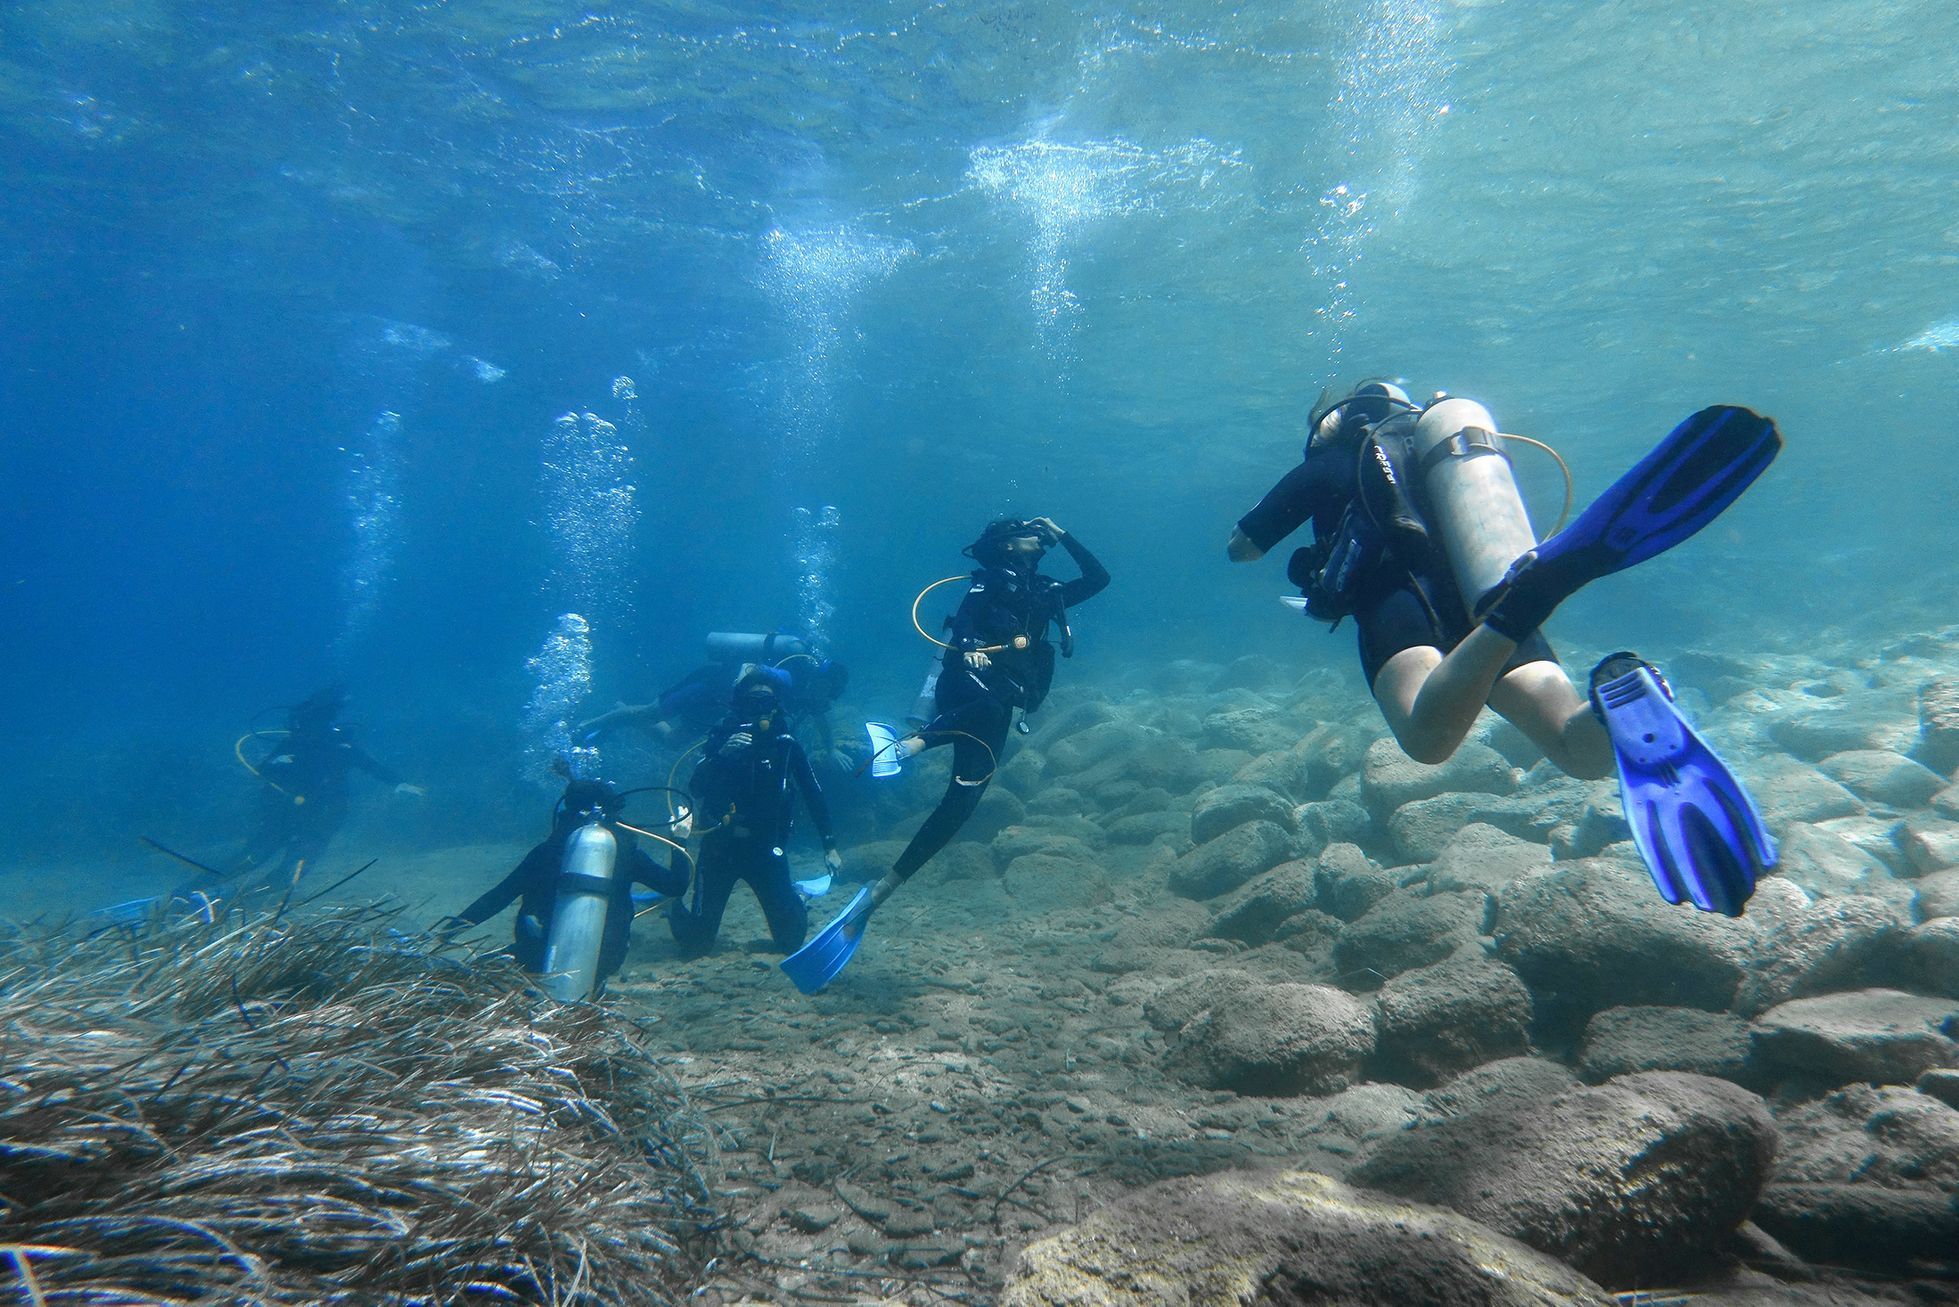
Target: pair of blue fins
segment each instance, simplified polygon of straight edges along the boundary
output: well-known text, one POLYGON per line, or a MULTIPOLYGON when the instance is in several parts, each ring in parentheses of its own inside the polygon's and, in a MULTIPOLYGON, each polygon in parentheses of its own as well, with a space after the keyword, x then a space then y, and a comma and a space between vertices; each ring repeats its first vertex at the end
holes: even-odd
MULTIPOLYGON (((1738 917, 1762 873, 1776 865, 1777 851, 1748 792, 1678 711, 1670 688, 1653 667, 1630 654, 1612 654, 1591 675, 1590 703, 1609 734, 1620 776, 1623 811, 1638 849, 1662 897, 1671 905, 1690 900, 1700 910, 1738 917)), ((1498 609, 1512 590, 1537 620, 1589 582, 1634 566, 1688 539, 1715 520, 1768 468, 1782 446, 1774 422, 1742 407, 1714 406, 1693 414, 1565 528, 1522 557, 1481 607, 1498 609)), ((859 891, 842 913, 780 966, 804 994, 819 991, 839 974, 857 949, 871 912, 870 890, 859 891)))

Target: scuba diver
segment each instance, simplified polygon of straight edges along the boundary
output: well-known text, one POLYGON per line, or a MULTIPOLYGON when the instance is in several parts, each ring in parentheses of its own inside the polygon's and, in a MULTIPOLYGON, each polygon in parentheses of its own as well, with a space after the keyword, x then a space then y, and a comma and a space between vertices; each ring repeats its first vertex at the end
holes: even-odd
POLYGON ((254 870, 262 870, 259 887, 283 892, 297 884, 306 867, 319 859, 344 820, 349 806, 349 775, 363 771, 406 797, 425 798, 424 788, 408 783, 357 745, 346 728, 337 724, 347 698, 343 686, 328 685, 289 709, 283 730, 247 732, 236 744, 237 758, 262 783, 254 828, 235 855, 173 893, 184 900, 194 893, 239 886, 254 870), (255 765, 245 757, 245 742, 256 737, 277 739, 275 752, 255 765))
POLYGON ((946 792, 886 875, 859 895, 806 949, 782 965, 803 992, 814 992, 835 977, 854 952, 869 915, 952 839, 976 808, 999 765, 1017 708, 1021 713, 1020 731, 1026 732, 1025 715, 1036 710, 1048 694, 1055 668, 1056 647, 1046 636, 1051 627, 1058 630, 1060 655, 1071 658, 1074 644, 1067 611, 1101 592, 1112 578, 1104 567, 1079 541, 1047 517, 994 520, 964 553, 978 563, 966 595, 946 625, 950 635, 929 688, 936 713, 919 733, 901 739, 884 723, 869 723, 874 773, 891 775, 897 763, 925 749, 952 744, 953 766, 946 792), (1039 573, 1039 561, 1057 543, 1074 561, 1081 575, 1066 582, 1039 573))
POLYGON ((642 850, 620 818, 625 796, 608 782, 571 779, 554 807, 552 830, 507 876, 448 921, 454 926, 479 926, 520 900, 509 953, 556 996, 567 1001, 597 996, 625 959, 631 924, 639 908, 631 889, 637 883, 670 900, 684 894, 689 876, 675 860, 663 866, 642 850))
POLYGON ((799 725, 807 723, 814 736, 806 742, 815 758, 826 758, 835 751, 835 738, 826 714, 848 687, 848 667, 835 659, 817 656, 802 638, 779 632, 769 634, 713 632, 706 637, 708 661, 646 704, 617 703, 613 709, 573 727, 574 738, 593 744, 620 726, 636 725, 665 740, 678 732, 686 736, 705 734, 719 722, 726 709, 730 688, 742 665, 754 663, 782 670, 787 677, 781 705, 799 725))
POLYGON ((1581 697, 1540 630, 1557 605, 1587 584, 1672 548, 1715 520, 1769 466, 1782 443, 1773 422, 1743 408, 1719 405, 1692 415, 1572 522, 1537 542, 1512 477, 1505 441, 1488 410, 1473 401, 1439 395, 1424 408, 1393 382, 1372 380, 1314 406, 1304 458, 1236 525, 1226 547, 1231 561, 1254 561, 1310 519, 1315 543, 1294 553, 1287 573, 1304 597, 1287 601, 1323 622, 1355 617, 1362 668, 1394 738, 1412 759, 1435 765, 1454 754, 1486 704, 1520 728, 1556 766, 1577 778, 1600 779, 1618 764, 1625 814, 1656 885, 1667 900, 1736 916, 1777 853, 1747 793, 1673 707, 1671 689, 1650 664, 1624 651, 1600 661, 1581 697))
POLYGON ((792 826, 795 791, 799 793, 823 844, 828 871, 834 875, 842 867, 828 807, 803 748, 787 728, 785 704, 791 689, 789 674, 782 668, 745 664, 734 687, 728 715, 710 731, 703 756, 688 786, 701 819, 697 876, 692 905, 676 903, 668 916, 673 935, 685 956, 702 956, 713 948, 731 892, 738 881, 746 881, 759 902, 777 947, 788 954, 801 947, 808 927, 805 899, 793 880, 786 852, 792 826))

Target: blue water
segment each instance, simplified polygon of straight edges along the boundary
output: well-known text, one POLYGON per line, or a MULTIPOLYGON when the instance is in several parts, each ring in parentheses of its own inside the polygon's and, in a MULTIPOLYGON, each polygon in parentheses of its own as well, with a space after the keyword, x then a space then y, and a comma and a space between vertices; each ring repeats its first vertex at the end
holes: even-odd
MULTIPOLYGON (((1117 583, 1078 618, 1080 683, 1251 650, 1358 679, 1347 632, 1328 639, 1279 608, 1280 567, 1226 569, 1227 529, 1297 454, 1305 409, 1326 382, 1380 371, 1484 399, 1510 429, 1556 442, 1591 494, 1688 410, 1726 400, 1776 414, 1790 443, 1775 472, 1710 535, 1560 615, 1575 644, 1731 650, 1804 643, 1849 622, 1904 634, 1954 593, 1950 406, 1959 360, 1952 6, 1829 0, 1799 6, 1428 3, 1021 5, 716 5, 59 3, 0 12, 1 630, 0 834, 9 863, 36 868, 136 865, 140 831, 208 849, 234 834, 250 795, 229 744, 262 711, 344 677, 366 745, 433 790, 427 806, 375 821, 408 847, 533 833, 549 796, 535 784, 537 657, 567 611, 590 619, 591 707, 647 696, 694 665, 706 629, 808 628, 857 670, 852 707, 898 711, 924 658, 904 610, 992 515, 1051 513, 1098 551, 1117 583)), ((1558 492, 1549 467, 1525 465, 1540 511, 1558 492)))

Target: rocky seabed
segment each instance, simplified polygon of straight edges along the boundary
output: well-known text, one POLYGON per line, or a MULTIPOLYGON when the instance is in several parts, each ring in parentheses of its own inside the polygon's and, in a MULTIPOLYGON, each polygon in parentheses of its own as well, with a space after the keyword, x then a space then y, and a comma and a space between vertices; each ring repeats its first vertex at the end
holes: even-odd
MULTIPOLYGON (((1407 760, 1343 679, 1252 660, 1173 664, 1134 692, 1066 690, 1007 759, 968 832, 886 908, 844 980, 811 1001, 788 991, 768 956, 737 950, 689 967, 642 942, 621 989, 670 1028, 684 1078, 717 1109, 734 1198, 745 1205, 723 1301, 1000 1302, 1025 1307, 1167 1304, 1454 1304, 1959 1302, 1959 643, 1927 636, 1851 670, 1790 658, 1762 667, 1700 654, 1667 663, 1684 705, 1755 793, 1783 853, 1742 918, 1730 920, 1662 902, 1628 842, 1614 783, 1565 779, 1498 721, 1440 767, 1407 760)), ((878 838, 847 850, 868 875, 882 871, 944 780, 931 762, 878 797, 878 838)))

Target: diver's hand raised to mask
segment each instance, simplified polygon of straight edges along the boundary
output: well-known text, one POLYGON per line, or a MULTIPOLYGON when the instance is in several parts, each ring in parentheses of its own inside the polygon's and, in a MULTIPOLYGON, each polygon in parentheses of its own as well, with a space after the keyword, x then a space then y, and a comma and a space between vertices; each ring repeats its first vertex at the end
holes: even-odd
POLYGON ((964 659, 968 667, 976 670, 988 668, 991 661, 989 656, 984 653, 975 651, 965 653, 964 659))
POLYGON ((1028 525, 1042 527, 1052 539, 1057 541, 1068 533, 1050 517, 1043 516, 1028 520, 1028 525))

